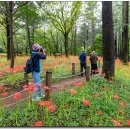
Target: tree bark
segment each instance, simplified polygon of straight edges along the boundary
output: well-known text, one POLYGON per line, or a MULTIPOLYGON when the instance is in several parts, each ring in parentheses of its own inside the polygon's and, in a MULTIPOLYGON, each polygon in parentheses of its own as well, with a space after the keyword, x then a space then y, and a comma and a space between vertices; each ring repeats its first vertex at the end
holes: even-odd
POLYGON ((11 59, 10 48, 10 34, 9 21, 9 16, 8 18, 9 14, 9 6, 7 1, 6 3, 6 29, 7 43, 7 60, 10 60, 11 59))
POLYGON ((30 31, 28 23, 28 20, 26 24, 27 29, 27 33, 28 39, 29 49, 31 55, 32 49, 32 48, 30 36, 30 31))
POLYGON ((64 40, 65 52, 66 57, 70 56, 68 54, 68 33, 65 32, 64 36, 64 40))
POLYGON ((88 30, 87 28, 86 37, 86 51, 87 53, 88 45, 88 30))
POLYGON ((117 34, 115 34, 115 40, 114 38, 115 42, 115 58, 117 58, 117 48, 118 50, 117 45, 117 34))
POLYGON ((103 25, 102 23, 103 37, 103 73, 107 74, 106 75, 105 78, 110 79, 111 76, 114 76, 114 65, 115 67, 114 58, 114 53, 115 49, 114 45, 113 30, 113 25, 112 21, 113 23, 112 16, 112 1, 103 1, 102 4, 102 19, 103 25))
POLYGON ((76 56, 77 47, 76 43, 77 45, 76 41, 77 42, 76 38, 77 39, 76 35, 77 37, 77 29, 75 24, 74 36, 74 55, 76 56))
POLYGON ((123 4, 123 20, 122 18, 123 26, 123 31, 122 35, 123 33, 122 37, 123 51, 123 62, 125 63, 129 61, 129 47, 128 32, 128 26, 129 22, 128 18, 129 16, 128 11, 129 13, 129 7, 128 6, 129 2, 128 1, 124 1, 122 2, 123 4))
POLYGON ((92 47, 94 52, 95 48, 94 43, 95 33, 95 28, 93 24, 92 26, 92 47))
POLYGON ((9 19, 9 23, 10 35, 10 47, 11 59, 11 63, 10 68, 13 68, 14 66, 14 59, 15 51, 14 53, 15 49, 14 51, 13 37, 13 1, 9 1, 9 17, 8 15, 9 19))

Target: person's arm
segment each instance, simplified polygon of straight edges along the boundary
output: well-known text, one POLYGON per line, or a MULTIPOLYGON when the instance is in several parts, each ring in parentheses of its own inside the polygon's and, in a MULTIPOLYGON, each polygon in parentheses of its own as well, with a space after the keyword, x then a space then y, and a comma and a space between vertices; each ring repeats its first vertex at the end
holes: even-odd
POLYGON ((44 59, 42 60, 46 59, 46 54, 45 53, 42 55, 41 55, 37 53, 37 57, 40 59, 44 59))

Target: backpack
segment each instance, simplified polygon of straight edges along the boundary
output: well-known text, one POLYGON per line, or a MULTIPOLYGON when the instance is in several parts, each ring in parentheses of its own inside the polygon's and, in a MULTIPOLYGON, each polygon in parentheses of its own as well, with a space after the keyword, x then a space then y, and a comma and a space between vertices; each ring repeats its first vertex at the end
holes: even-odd
POLYGON ((31 58, 27 60, 26 65, 24 69, 27 74, 28 74, 32 72, 33 72, 33 61, 32 60, 34 56, 31 57, 31 58))

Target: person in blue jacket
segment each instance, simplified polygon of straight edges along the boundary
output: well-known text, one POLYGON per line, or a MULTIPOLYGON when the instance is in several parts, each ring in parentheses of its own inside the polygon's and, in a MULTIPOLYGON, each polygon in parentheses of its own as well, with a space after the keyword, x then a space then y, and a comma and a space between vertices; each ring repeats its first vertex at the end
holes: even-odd
POLYGON ((32 75, 34 80, 35 86, 35 87, 32 93, 32 100, 34 101, 38 101, 42 98, 45 98, 45 95, 42 94, 43 91, 41 87, 39 86, 40 82, 40 74, 42 71, 42 60, 45 60, 46 58, 45 50, 43 50, 41 46, 38 44, 34 44, 32 47, 32 54, 31 54, 33 66, 33 70, 32 75))
POLYGON ((86 64, 87 66, 86 59, 86 55, 84 51, 84 47, 82 47, 82 51, 79 57, 80 63, 81 76, 83 77, 83 69, 85 69, 85 76, 86 74, 86 64))

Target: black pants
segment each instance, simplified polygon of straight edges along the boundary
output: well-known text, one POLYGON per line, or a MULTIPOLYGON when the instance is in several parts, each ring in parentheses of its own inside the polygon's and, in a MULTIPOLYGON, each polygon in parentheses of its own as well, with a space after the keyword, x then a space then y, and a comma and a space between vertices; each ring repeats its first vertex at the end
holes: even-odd
POLYGON ((97 70, 97 64, 91 64, 91 74, 95 74, 95 70, 97 70))
POLYGON ((81 63, 80 64, 81 76, 83 76, 83 69, 85 69, 85 76, 86 74, 86 62, 83 62, 81 63))

